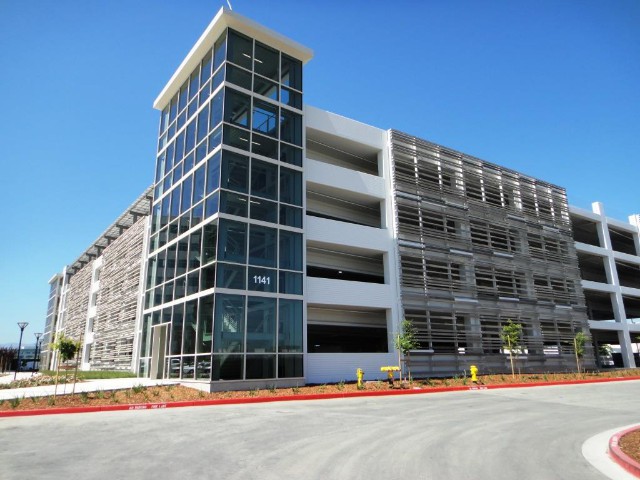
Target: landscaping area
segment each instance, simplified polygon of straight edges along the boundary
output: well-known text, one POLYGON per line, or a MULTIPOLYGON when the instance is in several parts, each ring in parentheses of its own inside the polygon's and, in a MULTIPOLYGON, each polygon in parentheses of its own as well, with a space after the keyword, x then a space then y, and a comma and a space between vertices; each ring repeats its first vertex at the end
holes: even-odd
MULTIPOLYGON (((418 379, 411 382, 401 382, 396 379, 393 385, 383 381, 365 381, 359 389, 355 382, 304 386, 288 388, 274 388, 208 393, 181 385, 149 386, 138 385, 128 389, 100 391, 41 397, 17 397, 0 402, 0 411, 46 409, 114 405, 124 405, 177 402, 192 402, 202 400, 221 400, 251 398, 266 398, 305 395, 325 395, 348 394, 358 392, 381 392, 393 390, 424 390, 448 388, 480 387, 484 386, 535 383, 547 383, 636 377, 640 376, 640 369, 602 371, 601 372, 573 373, 551 373, 512 375, 504 374, 479 376, 476 384, 467 376, 444 378, 418 379)), ((42 385, 45 380, 47 385, 54 383, 56 378, 48 375, 37 375, 31 379, 19 381, 19 387, 42 385)), ((84 380, 88 377, 95 378, 95 374, 109 375, 109 372, 78 372, 83 374, 84 380)), ((19 388, 14 383, 8 384, 9 388, 19 388)), ((72 382, 72 377, 69 373, 67 380, 72 382)), ((118 378, 106 376, 101 378, 118 378)))
POLYGON ((635 461, 640 462, 640 430, 626 434, 622 437, 619 442, 619 446, 622 451, 627 455, 635 460, 635 461))

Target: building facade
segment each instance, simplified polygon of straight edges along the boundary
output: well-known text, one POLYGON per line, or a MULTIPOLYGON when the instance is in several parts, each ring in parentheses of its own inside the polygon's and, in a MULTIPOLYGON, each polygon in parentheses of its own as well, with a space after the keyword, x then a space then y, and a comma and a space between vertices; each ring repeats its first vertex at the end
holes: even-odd
MULTIPOLYGON (((570 212, 581 277, 585 296, 590 330, 596 348, 606 344, 616 346, 614 358, 618 367, 634 368, 638 361, 638 346, 640 335, 640 215, 631 215, 627 223, 607 217, 602 203, 597 202, 592 205, 592 211, 571 207, 570 212)), ((603 366, 602 358, 598 357, 599 366, 603 366)))
POLYGON ((152 189, 148 188, 71 264, 63 268, 62 272, 54 275, 50 281, 50 296, 42 344, 41 368, 56 369, 57 355, 48 347, 57 335, 64 335, 81 343, 80 368, 87 370, 131 370, 134 357, 134 341, 135 327, 142 305, 141 288, 144 254, 143 249, 146 242, 149 219, 149 212, 152 189))
MULTIPOLYGON (((155 101, 160 117, 154 182, 133 220, 113 239, 113 226, 77 261, 52 280, 47 332, 63 331, 83 341, 83 368, 130 368, 143 377, 181 379, 209 390, 353 380, 357 368, 363 368, 367 379, 384 377, 379 367, 400 361, 394 343, 403 318, 414 322, 420 346, 411 356, 412 372, 420 376, 456 375, 477 364, 482 372, 507 372, 510 364, 499 334, 509 320, 522 324, 524 337, 518 361, 522 371, 551 371, 575 368, 573 338, 597 324, 588 321, 590 284, 581 277, 583 246, 573 240, 571 211, 563 188, 395 130, 383 130, 303 104, 303 65, 312 58, 312 51, 223 7, 210 24, 155 101)), ((584 361, 586 368, 596 368, 594 350, 589 344, 584 361)), ((617 263, 635 264, 625 252, 610 254, 617 263)), ((634 286, 622 284, 620 298, 635 298, 634 286)))

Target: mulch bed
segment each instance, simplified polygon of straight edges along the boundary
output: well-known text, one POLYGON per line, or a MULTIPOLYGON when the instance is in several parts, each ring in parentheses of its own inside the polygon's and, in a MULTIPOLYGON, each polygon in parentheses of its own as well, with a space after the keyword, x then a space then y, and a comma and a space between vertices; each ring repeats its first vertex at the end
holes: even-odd
POLYGON ((635 431, 625 435, 620 439, 619 444, 620 449, 627 455, 632 458, 638 462, 640 462, 640 431, 635 431))
MULTIPOLYGON (((130 389, 58 395, 54 400, 53 396, 43 397, 22 397, 9 400, 0 401, 0 411, 18 411, 42 409, 132 404, 164 403, 186 401, 258 398, 298 395, 340 394, 362 391, 383 391, 402 388, 411 388, 430 389, 446 387, 470 387, 474 385, 468 377, 417 380, 409 384, 400 385, 398 380, 392 388, 387 382, 379 381, 365 382, 364 389, 358 390, 356 383, 343 383, 320 385, 312 385, 289 388, 254 389, 250 390, 207 393, 180 385, 149 387, 136 386, 130 389)), ((607 372, 581 374, 569 373, 558 373, 518 375, 514 378, 506 374, 480 376, 478 385, 506 385, 514 383, 529 383, 552 382, 628 377, 639 375, 640 370, 618 370, 607 372)))

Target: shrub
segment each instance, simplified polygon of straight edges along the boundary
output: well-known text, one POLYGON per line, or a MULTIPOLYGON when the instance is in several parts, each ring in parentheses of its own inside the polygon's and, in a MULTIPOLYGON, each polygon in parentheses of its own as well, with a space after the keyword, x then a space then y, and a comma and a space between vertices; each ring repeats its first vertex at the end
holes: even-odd
POLYGON ((137 394, 146 391, 147 387, 140 384, 136 385, 135 384, 132 388, 133 392, 137 394))
POLYGON ((89 399, 89 395, 88 392, 83 392, 85 391, 81 392, 80 393, 81 402, 84 404, 86 404, 87 403, 89 399))
POLYGON ((337 389, 340 391, 344 390, 345 386, 345 384, 344 379, 337 384, 337 389))
POLYGON ((23 398, 18 397, 14 397, 16 398, 9 399, 9 403, 12 409, 14 409, 18 407, 21 403, 23 398))

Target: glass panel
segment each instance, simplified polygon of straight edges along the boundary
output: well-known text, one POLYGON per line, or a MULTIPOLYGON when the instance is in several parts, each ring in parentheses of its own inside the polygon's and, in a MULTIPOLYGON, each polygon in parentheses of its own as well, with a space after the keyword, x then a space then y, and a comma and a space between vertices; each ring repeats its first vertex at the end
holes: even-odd
POLYGON ((183 277, 177 278, 174 282, 174 295, 173 299, 178 300, 184 297, 186 289, 186 276, 181 276, 183 277))
POLYGON ((259 74, 276 81, 279 79, 279 52, 264 45, 257 41, 255 47, 254 71, 259 74))
POLYGON ((226 30, 218 39, 215 43, 214 48, 214 56, 213 71, 217 70, 217 69, 224 61, 226 54, 226 30))
POLYGON ((281 60, 282 65, 281 72, 281 83, 301 91, 302 89, 302 63, 299 61, 282 53, 281 60))
POLYGON ((282 144, 280 147, 280 161, 298 166, 302 166, 302 149, 289 145, 282 144))
POLYGON ((251 206, 250 217, 253 219, 260 220, 273 223, 277 223, 278 204, 274 202, 269 201, 260 199, 256 197, 251 199, 251 206))
POLYGON ((216 257, 217 233, 217 225, 214 223, 210 223, 205 225, 203 229, 203 243, 202 247, 203 257, 203 264, 207 264, 215 261, 216 257))
POLYGON ((191 75, 189 85, 189 99, 191 99, 195 96, 199 89, 200 84, 199 71, 199 66, 197 66, 191 75))
POLYGON ((202 86, 199 95, 199 104, 202 105, 205 103, 209 96, 211 91, 210 89, 211 85, 211 82, 206 82, 203 87, 202 86))
POLYGON ((187 275, 187 290, 186 294, 191 295, 199 292, 200 270, 197 270, 187 275))
POLYGON ((290 378, 303 377, 303 355, 278 355, 278 378, 290 378))
POLYGON ((184 309, 184 304, 180 304, 173 307, 173 313, 171 323, 171 332, 170 355, 177 355, 181 354, 182 340, 183 323, 184 309))
POLYGON ((254 84, 253 91, 258 94, 269 98, 276 101, 278 100, 278 85, 275 83, 261 77, 254 75, 254 84))
POLYGON ((210 353, 212 344, 213 312, 214 298, 213 294, 200 298, 197 340, 197 353, 210 353))
POLYGON ((183 131, 176 137, 175 158, 176 162, 178 162, 182 160, 184 156, 184 152, 185 132, 183 131))
POLYGON ((177 244, 173 244, 167 248, 166 253, 167 251, 166 264, 165 275, 166 279, 173 279, 175 275, 175 260, 177 248, 177 244))
POLYGON ((183 213, 191 208, 191 205, 193 176, 189 176, 189 177, 185 179, 182 185, 182 194, 181 209, 181 213, 183 213))
POLYGON ((188 252, 188 238, 182 238, 178 243, 176 265, 176 277, 177 277, 186 273, 187 262, 188 252))
POLYGON ((277 230, 273 228, 264 227, 256 225, 250 225, 249 250, 249 264, 271 267, 276 267, 276 254, 277 230))
POLYGON ((279 247, 280 259, 279 266, 283 269, 302 271, 302 234, 298 233, 281 230, 279 247))
POLYGON ((193 379, 195 372, 195 365, 193 356, 191 356, 182 358, 182 373, 181 378, 186 379, 193 379))
POLYGON ((303 344, 303 304, 301 300, 280 299, 279 303, 278 350, 280 352, 302 352, 303 344))
POLYGON ((195 226, 196 225, 202 221, 203 217, 203 206, 204 204, 205 203, 201 202, 195 206, 192 210, 191 215, 191 224, 195 226))
POLYGON ((216 192, 208 197, 205 201, 205 219, 210 217, 219 211, 219 194, 216 192))
POLYGON ((219 239, 218 256, 219 260, 223 260, 242 263, 246 263, 247 225, 243 223, 224 219, 220 221, 219 234, 219 239))
POLYGON ((297 273, 284 271, 280 271, 279 276, 279 293, 293 294, 298 295, 303 295, 303 276, 301 273, 297 273))
POLYGON ((183 354, 191 354, 195 353, 196 340, 197 314, 197 300, 193 300, 186 302, 183 337, 183 354))
POLYGON ((215 301, 214 334, 214 352, 240 352, 244 351, 244 347, 245 297, 241 295, 217 294, 215 301))
POLYGON ((243 379, 243 355, 214 355, 213 359, 212 380, 216 381, 219 380, 239 380, 243 379))
POLYGON ((281 101, 285 104, 298 109, 302 109, 302 95, 299 93, 284 87, 281 90, 281 101))
POLYGON ((230 29, 228 32, 228 38, 227 59, 232 62, 249 70, 252 70, 252 54, 253 47, 251 39, 230 29))
POLYGON ((247 203, 248 199, 247 196, 225 191, 221 191, 220 196, 221 199, 220 212, 238 216, 247 217, 247 203))
POLYGON ((211 75, 212 53, 210 50, 204 57, 201 63, 200 78, 200 82, 202 86, 209 79, 211 75))
POLYGON ((224 121, 232 124, 249 128, 250 124, 250 116, 251 102, 249 96, 231 89, 227 88, 225 92, 224 121))
POLYGON ((249 267, 248 284, 248 290, 268 292, 276 292, 276 270, 261 268, 249 267))
POLYGON ((216 272, 215 268, 215 264, 212 264, 205 267, 201 270, 201 290, 207 290, 215 287, 216 272))
POLYGON ((250 134, 246 131, 239 128, 236 128, 225 124, 223 127, 223 143, 234 147, 248 151, 250 147, 249 140, 250 134))
POLYGON ((246 358, 246 379, 262 379, 275 378, 275 355, 248 355, 246 358))
POLYGON ((209 136, 208 141, 208 152, 210 153, 217 147, 222 144, 222 126, 217 127, 209 136))
POLYGON ((282 108, 281 113, 280 138, 284 141, 300 146, 302 145, 302 117, 301 115, 282 108))
POLYGON ((278 144, 277 140, 261 135, 254 133, 252 137, 252 151, 253 153, 275 159, 279 158, 278 157, 278 144))
POLYGON ((217 277, 216 286, 220 288, 239 289, 243 291, 246 287, 245 279, 246 275, 246 267, 240 265, 223 263, 217 262, 217 277))
POLYGON ((300 206, 302 205, 302 174, 301 172, 285 168, 280 168, 280 201, 300 206))
POLYGON ((181 87, 179 94, 178 112, 182 111, 187 105, 188 95, 188 81, 185 81, 181 87))
POLYGON ((279 224, 285 225, 293 227, 302 228, 302 209, 294 207, 290 207, 285 205, 280 205, 280 219, 279 224))
POLYGON ((181 360, 178 356, 178 358, 169 358, 167 359, 166 368, 168 368, 169 376, 169 378, 179 378, 181 369, 180 368, 181 360))
POLYGON ((211 103, 210 116, 210 130, 212 130, 222 121, 223 115, 223 93, 222 91, 216 94, 211 103))
POLYGON ((188 125, 186 129, 185 144, 185 152, 190 152, 195 146, 195 130, 196 124, 195 119, 192 119, 188 125))
POLYGON ((193 166, 194 162, 194 154, 192 153, 188 155, 187 155, 184 160, 184 171, 186 172, 191 170, 193 166))
POLYGON ((175 95, 172 99, 170 103, 169 111, 168 124, 172 123, 175 119, 178 112, 177 108, 178 104, 178 95, 175 95))
POLYGON ((182 170, 183 164, 182 162, 178 164, 177 164, 173 170, 172 177, 172 184, 175 185, 179 181, 182 176, 182 170))
POLYGON ((277 199, 277 173, 278 169, 276 165, 253 159, 251 167, 251 194, 275 200, 277 199))
POLYGON ((200 202, 204 198, 205 182, 205 165, 201 165, 196 171, 194 176, 193 199, 193 204, 200 202))
POLYGON ((276 326, 276 298, 253 297, 249 297, 247 305, 247 320, 246 351, 255 353, 270 352, 275 352, 276 326))
POLYGON ((245 156, 226 151, 224 151, 222 157, 221 180, 221 187, 227 189, 245 193, 248 191, 248 180, 249 158, 245 156))
POLYGON ((219 188, 220 180, 220 164, 221 154, 222 153, 218 152, 207 161, 207 174, 206 193, 208 194, 219 188))
POLYGON ((211 356, 210 355, 206 356, 200 356, 196 357, 196 380, 209 380, 211 376, 211 356))
POLYGON ((229 82, 239 86, 248 90, 251 90, 252 78, 252 74, 240 68, 236 67, 232 65, 227 65, 226 70, 227 74, 225 79, 229 82))
POLYGON ((196 143, 200 143, 207 135, 209 131, 209 106, 207 105, 198 113, 197 120, 198 121, 196 143))
POLYGON ((277 138, 278 131, 278 107, 262 101, 254 99, 253 114, 253 119, 252 126, 253 130, 277 138))

